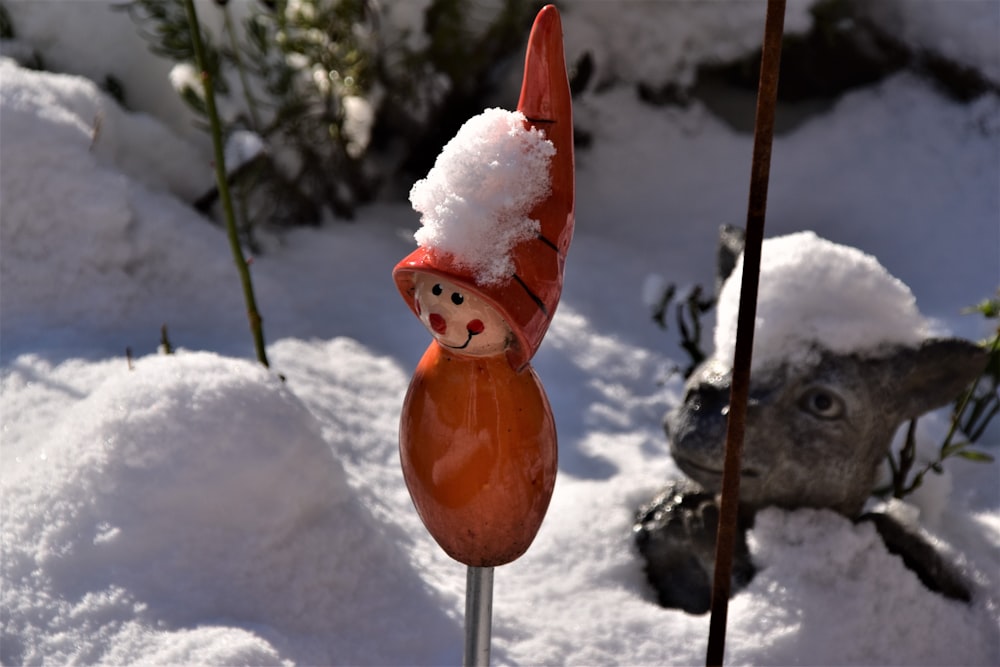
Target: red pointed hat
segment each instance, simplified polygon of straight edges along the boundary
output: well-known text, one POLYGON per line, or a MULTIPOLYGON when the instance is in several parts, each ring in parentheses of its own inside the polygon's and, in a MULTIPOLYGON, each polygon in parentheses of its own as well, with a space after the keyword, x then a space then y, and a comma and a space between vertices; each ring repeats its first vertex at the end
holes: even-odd
POLYGON ((419 247, 396 265, 393 276, 398 289, 414 313, 414 276, 420 272, 446 279, 477 295, 498 310, 513 331, 515 340, 507 352, 508 361, 515 370, 524 367, 535 354, 556 310, 562 289, 566 253, 573 235, 575 194, 572 105, 567 75, 559 13, 553 5, 547 5, 536 16, 527 45, 523 83, 517 108, 525 117, 525 127, 539 129, 557 150, 549 163, 550 194, 534 206, 529 217, 540 222, 540 231, 537 237, 518 243, 510 253, 515 272, 508 278, 495 284, 479 284, 471 269, 460 267, 452 256, 429 247, 419 247))

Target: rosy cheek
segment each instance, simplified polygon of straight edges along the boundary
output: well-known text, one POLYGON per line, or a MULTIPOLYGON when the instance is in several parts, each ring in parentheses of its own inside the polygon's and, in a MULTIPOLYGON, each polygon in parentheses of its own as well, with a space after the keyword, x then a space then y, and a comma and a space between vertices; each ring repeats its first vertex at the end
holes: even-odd
POLYGON ((482 321, 478 319, 474 319, 467 324, 467 329, 470 334, 477 335, 482 333, 485 327, 482 321))
POLYGON ((431 313, 429 317, 429 321, 433 331, 440 335, 446 334, 447 326, 445 318, 436 313, 431 313))

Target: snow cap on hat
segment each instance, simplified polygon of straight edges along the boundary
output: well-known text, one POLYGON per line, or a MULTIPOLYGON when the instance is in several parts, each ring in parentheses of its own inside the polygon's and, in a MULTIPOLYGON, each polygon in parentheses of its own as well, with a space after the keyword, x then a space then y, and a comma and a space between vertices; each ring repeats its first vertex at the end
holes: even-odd
POLYGON ((574 173, 572 107, 563 51, 562 32, 558 11, 549 4, 538 13, 529 38, 522 89, 516 113, 493 108, 469 120, 445 148, 427 177, 413 186, 410 202, 421 215, 422 228, 414 235, 420 246, 397 265, 392 273, 398 289, 414 312, 414 280, 417 273, 439 276, 477 295, 497 310, 511 328, 515 338, 507 352, 509 363, 517 370, 526 365, 537 350, 553 316, 561 294, 566 253, 572 238, 574 222, 574 173))

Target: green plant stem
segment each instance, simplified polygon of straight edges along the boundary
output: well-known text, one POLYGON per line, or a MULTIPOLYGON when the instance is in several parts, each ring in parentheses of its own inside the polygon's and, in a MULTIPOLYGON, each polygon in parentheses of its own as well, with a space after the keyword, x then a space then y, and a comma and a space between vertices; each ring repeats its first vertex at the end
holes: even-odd
POLYGON ((261 316, 257 308, 249 268, 239 242, 233 206, 225 166, 221 124, 215 102, 213 83, 205 63, 205 55, 200 33, 200 25, 194 5, 193 0, 184 0, 195 54, 196 64, 200 71, 204 90, 206 107, 210 123, 214 152, 215 169, 220 198, 223 208, 227 234, 235 263, 241 280, 249 323, 254 342, 257 358, 265 367, 269 367, 265 349, 261 316))

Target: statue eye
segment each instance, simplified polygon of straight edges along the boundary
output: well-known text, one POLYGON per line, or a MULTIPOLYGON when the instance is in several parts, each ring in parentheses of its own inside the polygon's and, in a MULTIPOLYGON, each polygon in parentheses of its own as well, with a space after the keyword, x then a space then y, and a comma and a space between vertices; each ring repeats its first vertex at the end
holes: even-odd
POLYGON ((439 284, 435 284, 432 288, 432 292, 434 296, 439 296, 442 294, 443 290, 442 286, 439 284))
POLYGON ((451 296, 451 301, 456 305, 461 305, 464 301, 464 296, 458 292, 454 292, 451 296))
POLYGON ((843 401, 836 393, 824 388, 815 387, 806 391, 800 399, 799 404, 801 408, 820 419, 829 420, 839 419, 844 415, 845 409, 843 401))

